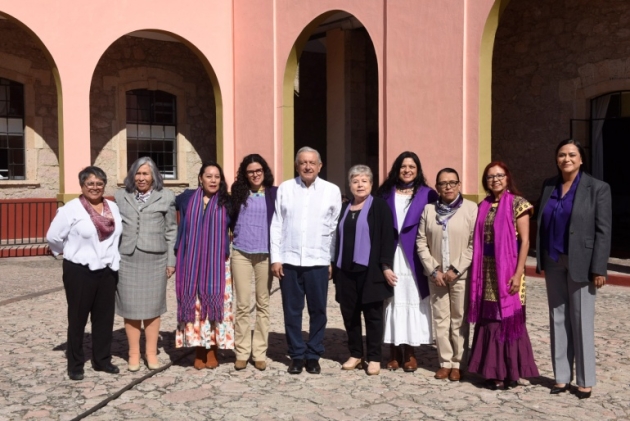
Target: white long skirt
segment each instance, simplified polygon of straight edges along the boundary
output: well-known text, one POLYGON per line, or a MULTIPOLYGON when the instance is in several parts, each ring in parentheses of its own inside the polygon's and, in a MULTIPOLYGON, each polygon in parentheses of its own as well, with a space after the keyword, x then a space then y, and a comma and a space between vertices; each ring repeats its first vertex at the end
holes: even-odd
POLYGON ((385 301, 384 320, 384 343, 397 345, 406 344, 413 346, 433 343, 430 296, 422 299, 403 250, 399 244, 395 253, 393 270, 398 279, 397 284, 394 288, 394 296, 385 301))

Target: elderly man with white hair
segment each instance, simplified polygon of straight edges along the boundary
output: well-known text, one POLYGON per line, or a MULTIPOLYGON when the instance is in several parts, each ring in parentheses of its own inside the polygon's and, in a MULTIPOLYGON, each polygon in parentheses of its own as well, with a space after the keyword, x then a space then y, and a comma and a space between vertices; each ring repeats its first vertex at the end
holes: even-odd
POLYGON ((291 362, 288 369, 289 374, 300 374, 306 363, 306 371, 312 374, 319 374, 321 370, 318 360, 324 351, 323 340, 327 321, 326 310, 328 287, 332 274, 332 262, 334 255, 336 227, 341 207, 341 193, 337 186, 318 177, 322 165, 321 156, 317 151, 309 147, 303 147, 296 153, 295 166, 299 176, 284 182, 278 188, 274 215, 270 229, 272 274, 280 279, 286 335, 291 362), (305 303, 305 296, 308 303, 309 323, 309 337, 306 344, 302 337, 302 314, 305 303))

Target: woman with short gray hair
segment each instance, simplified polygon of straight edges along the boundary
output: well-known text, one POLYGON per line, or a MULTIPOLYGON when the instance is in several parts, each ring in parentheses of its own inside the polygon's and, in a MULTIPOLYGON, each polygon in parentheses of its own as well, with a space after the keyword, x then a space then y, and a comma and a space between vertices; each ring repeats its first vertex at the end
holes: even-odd
POLYGON ((163 179, 154 161, 148 157, 141 157, 132 164, 124 182, 125 188, 117 191, 115 197, 123 220, 123 231, 120 246, 121 261, 116 299, 116 312, 125 319, 125 329, 129 345, 128 371, 136 371, 140 369, 140 345, 141 327, 144 322, 146 363, 149 369, 157 369, 160 365, 157 356, 157 346, 160 324, 160 315, 166 311, 166 283, 175 271, 174 247, 177 231, 175 197, 171 191, 163 188, 163 179))
POLYGON ((383 331, 383 301, 393 295, 393 289, 386 280, 386 276, 393 274, 391 268, 393 264, 394 254, 393 217, 388 205, 383 199, 371 196, 373 177, 371 169, 364 165, 355 165, 349 170, 348 179, 353 200, 343 205, 337 230, 337 252, 334 262, 334 281, 336 288, 336 299, 339 304, 347 333, 350 357, 342 366, 342 370, 352 370, 363 367, 364 358, 361 323, 361 313, 365 319, 366 331, 367 363, 366 371, 368 375, 376 375, 380 372, 383 331))
POLYGON ((50 248, 55 256, 63 253, 63 281, 67 304, 68 327, 67 332, 67 349, 66 354, 68 375, 71 380, 77 381, 84 379, 84 361, 83 342, 86 323, 90 316, 92 328, 92 366, 95 371, 101 371, 111 374, 116 374, 120 371, 111 361, 111 349, 117 272, 119 268, 120 257, 118 248, 122 227, 119 211, 115 203, 104 198, 104 192, 107 182, 106 174, 98 167, 88 166, 79 173, 79 180, 82 194, 59 208, 47 233, 47 239, 50 248))

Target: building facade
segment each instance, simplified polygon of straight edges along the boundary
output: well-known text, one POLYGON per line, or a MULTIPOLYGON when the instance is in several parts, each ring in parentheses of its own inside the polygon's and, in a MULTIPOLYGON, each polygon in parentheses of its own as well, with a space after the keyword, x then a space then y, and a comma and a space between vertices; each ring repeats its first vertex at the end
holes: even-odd
POLYGON ((553 151, 559 140, 572 136, 587 144, 591 172, 613 185, 616 226, 624 229, 630 196, 621 163, 630 114, 630 4, 621 0, 439 0, 251 0, 167 1, 55 2, 0 0, 0 201, 44 199, 66 201, 80 192, 76 173, 89 164, 99 165, 109 174, 108 196, 120 185, 133 158, 146 154, 155 158, 170 188, 177 190, 196 185, 196 174, 202 161, 212 159, 221 163, 230 182, 243 155, 260 152, 270 163, 278 182, 293 176, 294 151, 307 144, 323 152, 324 176, 346 190, 345 174, 351 165, 367 162, 382 181, 396 155, 407 149, 419 153, 427 180, 432 186, 436 172, 447 165, 460 171, 464 193, 479 200, 484 195, 479 174, 491 159, 504 159, 513 169, 517 183, 529 199, 536 200, 543 179, 555 173, 553 151))

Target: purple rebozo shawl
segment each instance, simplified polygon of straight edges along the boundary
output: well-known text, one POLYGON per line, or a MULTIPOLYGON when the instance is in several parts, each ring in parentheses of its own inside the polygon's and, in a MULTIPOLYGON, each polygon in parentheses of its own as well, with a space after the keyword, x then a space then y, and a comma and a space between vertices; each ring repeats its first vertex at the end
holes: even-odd
MULTIPOLYGON (((519 294, 509 295, 509 280, 515 273, 518 257, 518 246, 513 217, 513 209, 514 195, 506 191, 501 197, 494 222, 494 247, 496 263, 498 298, 498 312, 493 318, 501 322, 501 328, 500 341, 511 342, 517 339, 523 334, 525 321, 519 294)), ((468 319, 469 323, 477 323, 483 318, 492 317, 487 311, 482 315, 484 284, 483 262, 484 240, 484 224, 489 211, 494 201, 494 196, 489 196, 480 203, 474 232, 472 270, 470 289, 470 301, 468 319)))
POLYGON ((226 208, 218 203, 220 193, 215 194, 209 201, 204 212, 203 193, 203 188, 198 188, 191 197, 188 205, 184 223, 186 227, 183 231, 180 246, 177 252, 176 275, 176 291, 178 302, 178 322, 195 322, 195 303, 198 296, 201 304, 200 320, 223 321, 225 281, 225 261, 228 247, 226 236, 228 220, 226 208))
MULTIPOLYGON (((371 244, 369 228, 367 217, 373 201, 373 196, 369 195, 359 215, 357 222, 355 234, 355 244, 353 256, 353 262, 364 266, 368 266, 371 249, 371 244)), ((339 247, 339 255, 336 264, 338 268, 342 268, 343 243, 344 239, 343 232, 344 223, 351 207, 349 203, 339 223, 339 230, 338 230, 340 238, 339 247)))

